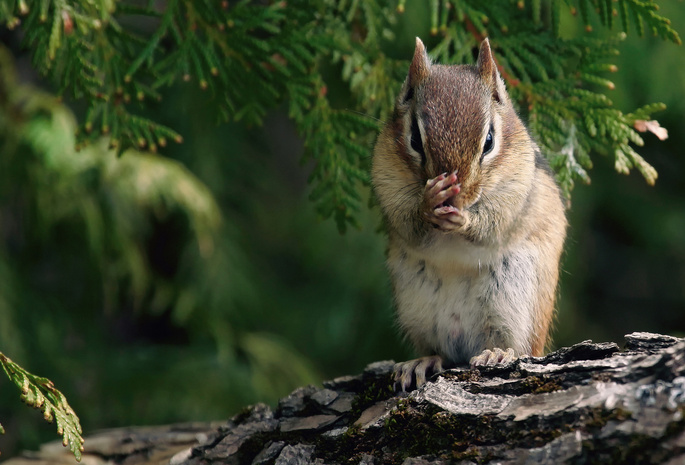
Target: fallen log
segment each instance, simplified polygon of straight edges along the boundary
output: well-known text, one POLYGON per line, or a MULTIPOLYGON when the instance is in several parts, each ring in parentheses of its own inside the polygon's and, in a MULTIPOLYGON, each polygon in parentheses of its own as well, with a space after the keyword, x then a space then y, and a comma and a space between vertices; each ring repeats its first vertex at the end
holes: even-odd
MULTIPOLYGON (((304 386, 281 400, 275 409, 263 404, 248 407, 227 422, 127 428, 103 431, 87 438, 82 463, 90 465, 172 464, 177 465, 224 464, 423 464, 472 463, 523 464, 604 463, 685 464, 685 339, 648 333, 627 334, 623 351, 617 344, 584 342, 558 350, 543 357, 522 357, 508 365, 478 369, 458 368, 442 372, 416 391, 399 396, 393 390, 391 361, 371 363, 359 376, 346 376, 322 383, 324 387, 304 386)), ((38 452, 27 452, 5 463, 11 465, 74 464, 74 457, 57 442, 44 445, 38 452)))

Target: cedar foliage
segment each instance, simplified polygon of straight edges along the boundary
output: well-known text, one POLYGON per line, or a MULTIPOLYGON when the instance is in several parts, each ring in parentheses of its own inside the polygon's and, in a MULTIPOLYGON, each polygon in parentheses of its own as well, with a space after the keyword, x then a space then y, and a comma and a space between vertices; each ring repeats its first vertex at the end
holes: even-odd
MULTIPOLYGON (((21 400, 30 406, 42 411, 44 419, 49 422, 55 422, 57 426, 57 431, 62 437, 62 444, 70 449, 77 461, 81 461, 81 454, 84 449, 83 445, 85 441, 82 435, 82 429, 78 418, 62 393, 56 389, 52 382, 45 378, 34 375, 28 372, 0 352, 0 366, 14 384, 21 389, 21 400)), ((0 423, 0 434, 4 434, 4 429, 0 423)))
MULTIPOLYGON (((385 51, 392 42, 397 15, 406 9, 406 0, 365 2, 341 0, 269 2, 198 0, 170 0, 161 3, 108 0, 13 0, 0 6, 0 23, 24 29, 26 46, 32 50, 34 66, 53 81, 63 95, 83 102, 87 107, 79 136, 81 145, 108 135, 111 146, 121 151, 132 147, 157 151, 171 141, 182 142, 182 135, 144 115, 144 108, 160 98, 164 89, 179 79, 211 92, 220 118, 259 125, 268 110, 285 101, 305 143, 304 160, 314 160, 311 197, 323 217, 333 217, 341 230, 354 221, 360 205, 359 183, 368 184, 368 153, 378 122, 387 116, 407 67, 407 60, 393 58, 385 51), (338 109, 331 103, 322 69, 329 63, 341 64, 342 75, 356 101, 355 109, 338 109)), ((619 173, 636 167, 651 185, 658 174, 632 147, 644 144, 635 127, 637 121, 645 121, 664 106, 656 102, 626 114, 615 108, 603 91, 614 88, 606 74, 617 71, 611 61, 626 33, 650 33, 680 45, 681 40, 654 0, 491 0, 433 0, 415 7, 430 8, 431 32, 439 39, 431 54, 443 63, 469 63, 480 39, 489 36, 510 92, 550 161, 567 196, 577 179, 588 183, 592 152, 613 156, 619 173), (563 16, 574 15, 590 32, 593 18, 612 33, 606 37, 561 38, 558 29, 563 16)))

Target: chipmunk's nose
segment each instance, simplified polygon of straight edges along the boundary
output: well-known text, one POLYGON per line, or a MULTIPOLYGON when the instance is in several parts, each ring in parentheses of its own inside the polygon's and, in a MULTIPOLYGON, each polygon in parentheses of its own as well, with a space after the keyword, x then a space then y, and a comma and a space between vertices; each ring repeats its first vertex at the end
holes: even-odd
POLYGON ((428 166, 427 167, 430 177, 438 176, 442 173, 456 173, 460 183, 468 182, 471 171, 471 163, 472 157, 463 156, 459 147, 455 147, 448 150, 432 150, 428 166))

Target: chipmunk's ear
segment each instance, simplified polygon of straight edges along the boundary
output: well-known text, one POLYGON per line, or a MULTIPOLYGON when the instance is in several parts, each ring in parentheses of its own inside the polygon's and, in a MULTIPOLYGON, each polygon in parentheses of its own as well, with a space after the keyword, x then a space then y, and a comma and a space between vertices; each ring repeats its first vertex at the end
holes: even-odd
POLYGON ((477 69, 481 78, 492 91, 493 99, 501 104, 506 97, 506 91, 502 80, 497 69, 497 66, 492 53, 488 38, 485 38, 481 43, 477 63, 477 69))
POLYGON ((430 69, 431 63, 426 52, 426 48, 418 37, 416 39, 416 47, 414 50, 414 57, 411 61, 411 65, 409 65, 409 74, 404 84, 405 97, 403 99, 405 102, 411 99, 414 95, 414 89, 426 79, 430 73, 430 69))
POLYGON ((408 83, 411 88, 415 87, 421 83, 429 74, 429 69, 431 64, 424 45, 422 41, 417 36, 416 41, 416 45, 412 62, 410 66, 408 77, 408 83))
POLYGON ((399 103, 407 103, 413 98, 415 89, 422 81, 426 79, 430 72, 430 68, 431 64, 424 45, 422 41, 417 36, 416 41, 416 45, 413 58, 410 66, 408 75, 401 92, 400 95, 399 103))

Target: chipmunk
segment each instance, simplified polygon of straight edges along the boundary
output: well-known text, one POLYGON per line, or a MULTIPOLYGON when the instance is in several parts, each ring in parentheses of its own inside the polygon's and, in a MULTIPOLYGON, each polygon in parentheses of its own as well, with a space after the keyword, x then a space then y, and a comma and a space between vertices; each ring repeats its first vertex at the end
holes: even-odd
POLYGON ((431 63, 421 40, 417 38, 413 59, 392 116, 380 134, 375 145, 372 172, 373 185, 387 225, 389 240, 387 265, 392 279, 399 326, 423 357, 395 365, 396 380, 402 390, 423 384, 428 376, 456 364, 470 362, 472 366, 507 363, 524 354, 541 356, 547 343, 553 316, 560 261, 567 225, 561 193, 548 164, 515 111, 499 73, 487 38, 481 43, 476 65, 445 66, 431 63))

